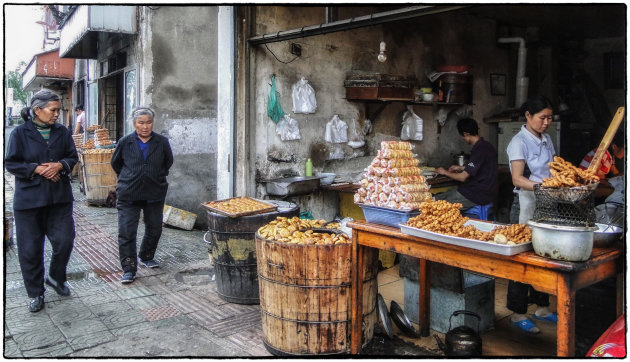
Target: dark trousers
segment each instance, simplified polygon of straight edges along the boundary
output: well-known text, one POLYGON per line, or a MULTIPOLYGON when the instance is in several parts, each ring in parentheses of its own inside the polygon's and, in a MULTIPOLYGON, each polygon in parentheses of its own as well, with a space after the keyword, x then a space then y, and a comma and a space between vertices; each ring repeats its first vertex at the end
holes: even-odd
MULTIPOLYGON (((541 307, 549 306, 549 296, 548 294, 536 291, 531 285, 510 280, 508 284, 507 303, 507 308, 513 312, 519 314, 526 314, 528 304, 533 303, 541 307)), ((510 213, 510 222, 516 225, 519 221, 520 204, 519 201, 518 194, 514 194, 514 198, 510 213)))
POLYGON ((75 234, 72 203, 65 203, 61 204, 55 204, 43 207, 24 210, 14 210, 15 222, 19 261, 26 290, 29 297, 34 298, 44 294, 44 256, 45 236, 50 241, 52 248, 52 255, 48 273, 50 277, 60 284, 66 283, 66 268, 72 251, 75 234))
POLYGON ((549 296, 548 294, 536 291, 531 285, 510 280, 508 284, 507 304, 507 308, 517 314, 526 314, 528 303, 533 303, 540 307, 544 307, 549 306, 549 296))
POLYGON ((137 270, 137 257, 144 261, 153 260, 162 231, 162 219, 163 215, 164 201, 153 202, 141 201, 117 200, 118 218, 118 232, 119 254, 121 265, 124 273, 131 272, 135 273, 137 270), (136 247, 137 232, 141 210, 144 216, 145 232, 138 254, 136 247))

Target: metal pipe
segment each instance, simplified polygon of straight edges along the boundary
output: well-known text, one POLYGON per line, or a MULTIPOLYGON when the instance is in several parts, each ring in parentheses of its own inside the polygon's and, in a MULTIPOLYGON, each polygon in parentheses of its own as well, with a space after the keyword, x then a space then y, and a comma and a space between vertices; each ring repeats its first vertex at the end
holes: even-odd
POLYGON ((516 79, 515 108, 519 108, 526 99, 528 90, 528 77, 525 76, 526 65, 527 49, 525 46, 525 42, 524 38, 520 37, 507 37, 503 38, 498 38, 497 42, 505 44, 506 43, 519 43, 517 66, 516 79))
POLYGON ((422 16, 457 10, 468 7, 467 5, 455 6, 434 6, 415 6, 384 12, 377 13, 328 23, 309 26, 283 31, 255 36, 248 39, 249 45, 257 45, 288 40, 293 39, 342 31, 380 24, 422 16))

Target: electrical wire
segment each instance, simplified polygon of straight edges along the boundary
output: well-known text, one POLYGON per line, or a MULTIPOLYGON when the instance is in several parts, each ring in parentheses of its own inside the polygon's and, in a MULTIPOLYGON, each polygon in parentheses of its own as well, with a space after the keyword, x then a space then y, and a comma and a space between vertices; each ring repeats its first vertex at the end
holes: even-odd
POLYGON ((299 58, 299 56, 295 56, 294 58, 289 61, 286 62, 279 59, 268 46, 266 43, 264 44, 266 48, 274 57, 277 61, 284 64, 288 64, 292 62, 298 58, 299 58))

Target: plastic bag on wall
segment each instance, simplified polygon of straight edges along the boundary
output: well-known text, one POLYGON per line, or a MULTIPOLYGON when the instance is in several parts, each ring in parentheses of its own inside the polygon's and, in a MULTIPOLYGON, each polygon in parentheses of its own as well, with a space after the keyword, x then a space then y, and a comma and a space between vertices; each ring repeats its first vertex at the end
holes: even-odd
POLYGON ((339 144, 335 144, 332 148, 329 154, 329 160, 333 160, 344 159, 345 154, 344 153, 342 146, 339 144))
POLYGON ((293 112, 296 113, 315 113, 317 106, 316 98, 314 89, 312 87, 304 77, 292 86, 293 112))
POLYGON ((352 119, 349 129, 349 139, 348 146, 349 146, 353 148, 357 148, 362 147, 365 143, 362 133, 360 129, 356 120, 357 119, 352 119))
POLYGON ((343 120, 339 119, 338 115, 334 115, 332 119, 327 123, 325 133, 325 141, 331 143, 348 143, 348 138, 347 134, 348 126, 343 120))
POLYGON ((418 141, 423 139, 423 119, 414 113, 412 106, 408 105, 407 110, 403 115, 403 124, 401 132, 401 139, 404 140, 418 140, 418 141))
POLYGON ((284 116, 284 112, 281 106, 280 102, 276 88, 275 76, 272 76, 272 83, 269 96, 268 109, 268 114, 271 119, 276 123, 278 123, 280 119, 284 116))
POLYGON ((297 120, 293 119, 288 115, 284 115, 284 117, 277 123, 276 128, 276 132, 280 137, 282 141, 298 140, 302 137, 300 135, 299 126, 297 120))

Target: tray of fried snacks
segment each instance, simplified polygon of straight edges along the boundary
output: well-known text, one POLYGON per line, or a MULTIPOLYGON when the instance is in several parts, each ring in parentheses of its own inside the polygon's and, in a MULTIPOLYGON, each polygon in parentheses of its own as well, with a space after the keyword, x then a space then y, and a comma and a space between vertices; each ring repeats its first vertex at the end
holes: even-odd
POLYGON ((275 211, 277 210, 277 205, 260 200, 248 197, 236 197, 228 199, 211 201, 202 204, 202 206, 208 210, 216 213, 234 218, 250 215, 265 213, 275 211))
POLYGON ((324 245, 347 244, 351 243, 349 236, 337 228, 338 222, 327 222, 324 220, 312 220, 300 219, 296 217, 291 218, 279 217, 269 223, 259 228, 257 232, 257 237, 265 240, 291 244, 308 245, 324 245))
POLYGON ((460 210, 462 205, 458 203, 450 203, 444 200, 424 202, 420 209, 420 214, 399 225, 402 233, 436 241, 508 256, 515 255, 532 249, 531 230, 526 224, 510 224, 510 225, 472 220, 461 215, 460 210))

